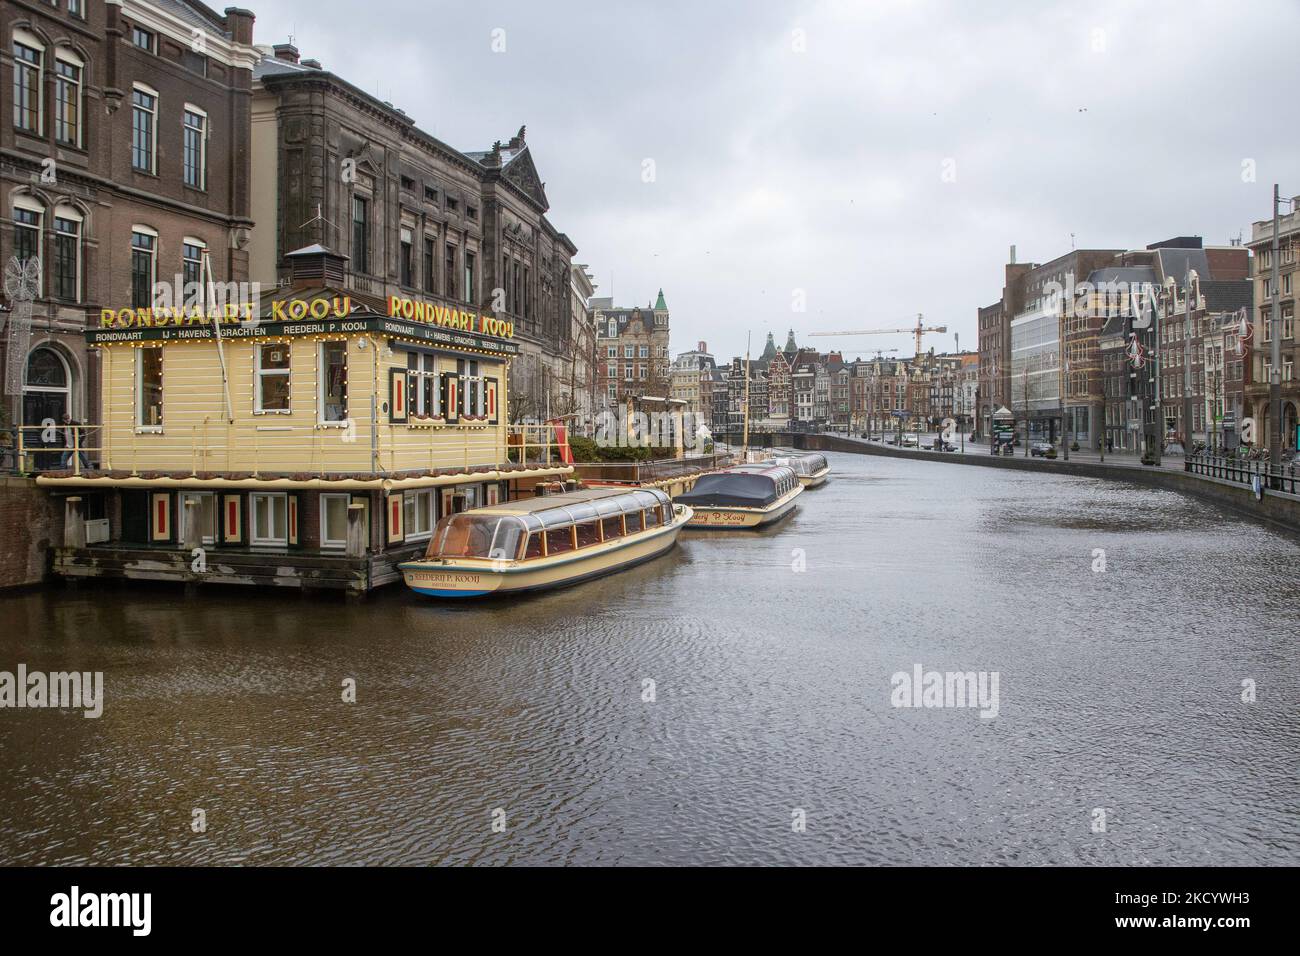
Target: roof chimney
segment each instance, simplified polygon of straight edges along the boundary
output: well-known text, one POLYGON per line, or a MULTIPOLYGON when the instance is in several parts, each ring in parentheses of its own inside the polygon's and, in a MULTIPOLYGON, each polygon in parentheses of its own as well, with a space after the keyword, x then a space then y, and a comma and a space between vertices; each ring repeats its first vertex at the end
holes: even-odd
POLYGON ((318 243, 285 254, 291 268, 290 283, 292 288, 299 289, 324 286, 329 287, 342 287, 345 276, 345 268, 349 257, 336 253, 318 243))
POLYGON ((301 65, 308 68, 316 70, 321 70, 322 66, 319 60, 313 59, 305 59, 301 61, 301 65))
POLYGON ((299 49, 293 44, 286 43, 284 44, 274 44, 273 49, 275 58, 281 60, 296 64, 299 62, 299 49))
POLYGON ((236 43, 247 45, 251 45, 253 41, 253 28, 255 17, 251 11, 242 8, 228 7, 224 11, 227 28, 230 32, 232 40, 236 43))
POLYGON ((1017 261, 1016 254, 1016 247, 1013 243, 1010 247, 1010 264, 1014 265, 1017 261))

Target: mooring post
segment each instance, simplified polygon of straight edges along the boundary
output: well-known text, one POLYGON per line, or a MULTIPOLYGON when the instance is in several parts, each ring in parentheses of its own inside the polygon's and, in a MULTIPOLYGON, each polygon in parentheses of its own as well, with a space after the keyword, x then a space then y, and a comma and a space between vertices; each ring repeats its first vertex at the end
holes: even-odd
POLYGON ((85 526, 83 508, 83 499, 79 496, 70 496, 65 499, 64 532, 64 546, 68 548, 84 548, 86 543, 85 526))

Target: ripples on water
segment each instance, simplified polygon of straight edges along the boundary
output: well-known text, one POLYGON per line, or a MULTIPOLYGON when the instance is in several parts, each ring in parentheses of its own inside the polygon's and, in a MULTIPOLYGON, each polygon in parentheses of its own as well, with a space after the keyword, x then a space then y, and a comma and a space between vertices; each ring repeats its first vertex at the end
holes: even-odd
POLYGON ((878 458, 831 456, 836 474, 777 529, 756 534, 693 533, 667 558, 599 582, 510 604, 440 606, 391 588, 364 603, 230 590, 185 601, 178 590, 113 586, 0 597, 0 668, 104 670, 107 702, 101 720, 46 711, 0 711, 0 861, 11 863, 565 863, 1276 864, 1300 862, 1300 667, 1297 662, 1296 540, 1175 494, 1091 480, 878 458), (983 721, 975 710, 900 710, 889 706, 890 676, 919 662, 927 669, 999 671, 1000 716, 983 721), (356 679, 358 703, 341 704, 341 681, 356 679), (207 811, 207 833, 190 833, 192 808, 207 811), (1107 807, 1107 833, 1090 832, 1095 807, 1107 807), (1258 682, 1257 703, 1240 702, 1244 678, 1258 682), (791 832, 792 809, 807 811, 807 833, 791 832), (506 810, 507 833, 491 832, 491 810, 506 810), (1094 549, 1105 549, 1107 572, 1093 573, 1094 549), (642 702, 643 680, 655 681, 656 702, 642 702))

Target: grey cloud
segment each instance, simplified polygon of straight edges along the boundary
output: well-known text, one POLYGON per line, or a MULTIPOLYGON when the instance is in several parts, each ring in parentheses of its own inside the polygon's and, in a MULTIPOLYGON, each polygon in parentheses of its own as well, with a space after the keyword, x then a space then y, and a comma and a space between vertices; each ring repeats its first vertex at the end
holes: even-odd
MULTIPOLYGON (((1294 113, 1294 37, 1300 34, 1300 7, 1284 0, 1242 6, 1217 3, 703 3, 487 3, 464 8, 401 0, 371 0, 360 28, 354 2, 280 0, 256 6, 259 42, 281 42, 291 30, 304 54, 406 110, 421 126, 460 149, 481 149, 524 124, 552 203, 552 220, 573 238, 606 293, 626 302, 647 299, 663 286, 673 313, 675 350, 703 339, 725 357, 743 350, 746 330, 756 333, 898 325, 920 311, 975 344, 975 308, 997 298, 1008 245, 1016 243, 1022 259, 1049 259, 1077 245, 1128 247, 1187 232, 1223 243, 1267 214, 1272 181, 1300 193, 1300 131, 1281 117, 1294 113), (808 313, 791 313, 791 290, 807 290, 808 313), (490 52, 491 30, 506 29, 507 53, 490 52), (1257 183, 1240 180, 1244 158, 1257 162, 1257 183), (645 157, 657 163, 654 185, 639 178, 645 157), (807 52, 791 49, 794 29, 805 30, 807 52), (955 161, 955 183, 939 177, 947 159, 955 161)), ((908 349, 909 337, 821 343, 908 349)))

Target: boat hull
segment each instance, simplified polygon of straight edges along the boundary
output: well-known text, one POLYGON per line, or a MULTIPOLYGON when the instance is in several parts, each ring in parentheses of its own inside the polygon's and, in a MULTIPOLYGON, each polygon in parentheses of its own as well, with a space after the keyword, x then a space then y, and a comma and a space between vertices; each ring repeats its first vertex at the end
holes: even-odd
POLYGON ((451 562, 419 560, 399 565, 406 584, 415 592, 426 597, 456 599, 527 593, 566 587, 621 571, 661 556, 675 545, 678 534, 689 518, 690 509, 686 509, 687 515, 656 531, 632 540, 621 539, 608 545, 597 545, 577 551, 524 562, 498 562, 465 560, 451 562))
POLYGON ((813 488, 821 486, 827 481, 830 472, 830 468, 825 468, 814 474, 805 476, 800 474, 799 478, 800 482, 805 488, 813 488))
POLYGON ((778 522, 793 512, 798 495, 804 490, 801 484, 790 493, 763 509, 720 506, 715 507, 703 505, 693 506, 694 514, 686 525, 688 529, 704 529, 717 530, 722 529, 755 530, 778 522))

